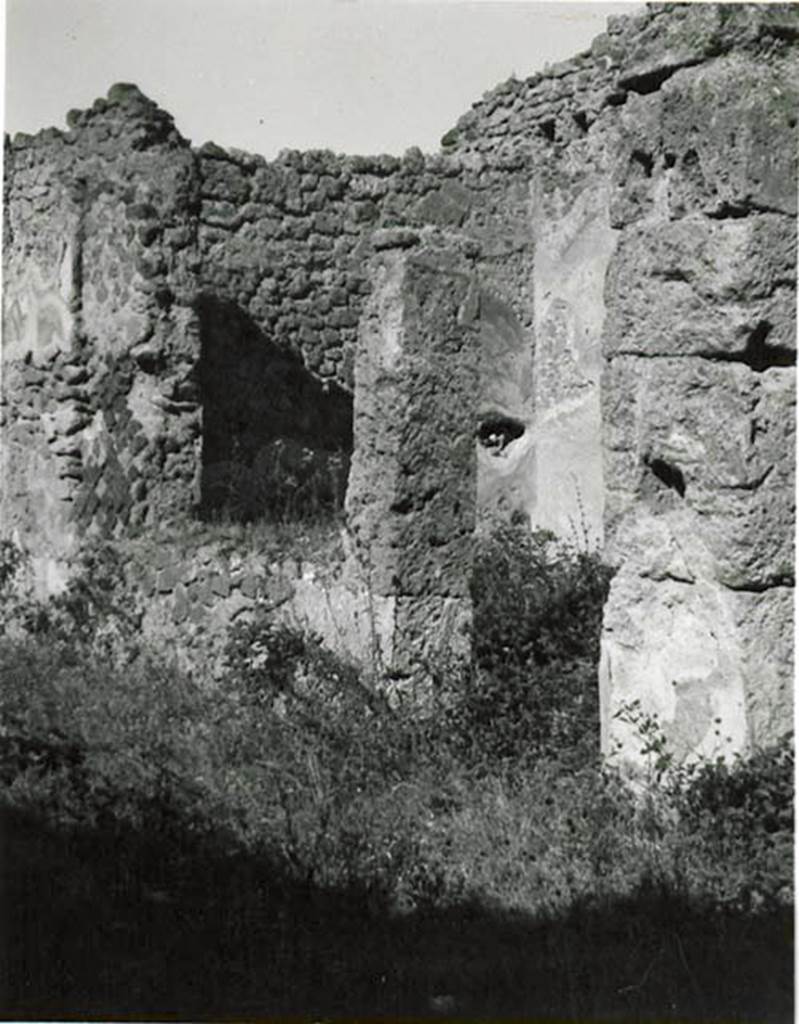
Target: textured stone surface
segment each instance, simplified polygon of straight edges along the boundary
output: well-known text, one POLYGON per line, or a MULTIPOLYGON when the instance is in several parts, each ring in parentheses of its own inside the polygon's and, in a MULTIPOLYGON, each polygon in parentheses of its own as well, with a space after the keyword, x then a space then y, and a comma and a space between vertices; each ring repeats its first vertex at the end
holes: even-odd
POLYGON ((730 592, 712 578, 713 557, 693 530, 692 516, 681 509, 655 515, 636 508, 616 537, 625 557, 612 583, 612 592, 605 612, 600 687, 604 713, 603 747, 633 761, 645 743, 635 724, 624 721, 636 700, 644 714, 656 716, 677 757, 725 755, 744 748, 748 740, 741 638, 736 628, 730 592))
POLYGON ((630 18, 612 19, 589 53, 521 81, 512 78, 484 96, 445 138, 446 152, 483 160, 494 168, 528 159, 532 196, 535 388, 525 489, 533 520, 561 531, 570 511, 565 486, 570 469, 581 483, 592 533, 603 512, 608 554, 618 567, 606 613, 602 675, 604 745, 635 762, 642 740, 612 716, 625 701, 640 699, 644 712, 656 711, 681 754, 736 750, 767 741, 790 727, 794 504, 797 46, 799 15, 794 5, 656 5, 630 18))
POLYGON ((515 512, 529 513, 535 502, 535 462, 533 372, 534 347, 529 328, 526 332, 510 305, 491 291, 484 290, 480 296, 479 314, 480 402, 477 410, 478 420, 477 504, 479 517, 508 517, 515 512))
POLYGON ((757 54, 759 16, 710 8, 698 16, 699 36, 689 39, 683 12, 662 41, 669 47, 658 55, 650 40, 623 80, 641 93, 620 117, 626 141, 617 151, 611 221, 622 232, 607 275, 602 396, 606 451, 606 521, 610 542, 608 553, 618 566, 606 610, 601 671, 605 741, 634 761, 642 739, 614 716, 631 699, 656 715, 683 756, 740 750, 765 743, 791 728, 792 600, 794 576, 795 466, 796 143, 797 67, 781 47, 757 54), (707 42, 732 25, 746 36, 746 44, 707 42), (715 47, 738 49, 715 57, 715 47))
POLYGON ((370 606, 367 593, 347 576, 345 550, 337 530, 316 531, 313 544, 298 531, 297 542, 305 552, 302 559, 286 556, 286 541, 278 534, 257 546, 252 541, 228 538, 212 539, 219 529, 199 529, 196 525, 183 536, 157 530, 152 536, 116 542, 125 566, 128 599, 140 610, 143 637, 167 647, 186 670, 204 681, 220 676, 225 667, 225 646, 231 626, 267 610, 277 622, 296 627, 320 637, 327 647, 349 658, 355 651, 364 656, 369 652, 375 620, 379 628, 385 609, 370 606))
POLYGON ((5 417, 2 528, 37 548, 38 555, 56 561, 69 553, 80 535, 118 536, 132 523, 151 522, 166 513, 189 509, 195 465, 193 444, 199 433, 198 408, 190 383, 197 355, 183 253, 172 236, 182 230, 187 242, 195 235, 191 210, 195 180, 194 157, 167 115, 132 86, 116 87, 89 111, 72 113, 69 133, 45 132, 31 140, 16 140, 7 149, 4 266, 3 398, 5 417))
MULTIPOLYGON (((412 256, 397 248, 376 258, 372 268, 374 287, 363 321, 356 362, 355 450, 348 494, 348 516, 355 540, 353 555, 369 593, 400 599, 403 619, 413 620, 407 609, 420 599, 443 615, 443 606, 460 605, 468 618, 468 581, 475 516, 476 463, 474 438, 478 373, 476 319, 479 308, 472 266, 446 239, 436 239, 412 256)), ((391 649, 395 671, 407 672, 424 651, 414 630, 395 620, 391 649)))

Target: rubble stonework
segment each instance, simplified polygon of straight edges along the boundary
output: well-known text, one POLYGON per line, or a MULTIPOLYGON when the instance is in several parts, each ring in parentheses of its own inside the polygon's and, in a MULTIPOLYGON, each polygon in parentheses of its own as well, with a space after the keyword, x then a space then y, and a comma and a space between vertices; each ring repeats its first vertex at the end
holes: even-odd
POLYGON ((196 172, 194 156, 168 116, 133 87, 116 86, 88 112, 70 112, 66 134, 49 129, 31 139, 23 137, 6 144, 3 369, 3 527, 36 553, 44 573, 59 573, 59 562, 83 535, 121 536, 126 530, 169 514, 190 514, 201 423, 196 382, 197 320, 193 307, 192 250, 196 244, 196 172))
MULTIPOLYGON (((122 538, 210 516, 291 518, 303 503, 346 509, 346 553, 334 572, 279 572, 282 615, 299 617, 353 655, 379 658, 385 670, 402 677, 436 656, 434 634, 456 649, 468 632, 470 539, 480 523, 519 515, 564 537, 602 544, 616 571, 605 613, 601 681, 604 746, 634 756, 639 743, 624 715, 633 701, 659 718, 681 755, 745 750, 790 728, 793 604, 797 48, 799 13, 793 5, 650 4, 645 12, 610 21, 589 51, 524 80, 511 79, 483 97, 442 140, 441 154, 364 157, 285 151, 274 161, 209 143, 194 151, 165 113, 132 86, 116 86, 89 111, 68 114, 68 129, 6 140, 3 379, 0 400, 3 470, 0 529, 31 550, 42 591, 57 588, 82 537, 122 538)), ((183 554, 184 576, 162 595, 178 628, 214 606, 213 573, 183 554)), ((247 611, 260 584, 237 590, 247 611)))

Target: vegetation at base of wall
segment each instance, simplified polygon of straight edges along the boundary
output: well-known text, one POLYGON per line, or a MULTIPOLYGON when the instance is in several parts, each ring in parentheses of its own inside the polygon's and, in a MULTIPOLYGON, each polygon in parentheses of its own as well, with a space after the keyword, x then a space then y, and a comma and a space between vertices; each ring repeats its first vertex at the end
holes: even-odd
POLYGON ((0 647, 0 804, 9 855, 3 861, 3 886, 16 943, 2 951, 9 985, 4 1009, 20 1015, 78 1012, 183 1015, 310 1013, 501 1015, 578 1020, 604 1015, 632 1019, 782 1019, 791 1004, 793 753, 791 736, 746 760, 665 766, 657 782, 638 795, 596 752, 596 704, 586 697, 585 682, 593 668, 607 573, 594 556, 509 526, 484 540, 473 576, 477 638, 472 666, 446 676, 428 713, 387 701, 363 674, 309 638, 258 617, 231 632, 224 681, 189 679, 138 637, 135 610, 116 592, 114 561, 95 560, 62 597, 43 606, 20 598, 13 585, 24 567, 11 547, 0 547, 0 604, 5 612, 0 647))
POLYGON ((471 590, 474 609, 473 662, 466 685, 460 687, 464 732, 493 761, 536 762, 544 756, 584 763, 598 756, 599 726, 598 692, 596 683, 602 610, 610 582, 610 571, 586 545, 559 543, 549 531, 530 532, 528 524, 498 524, 477 545, 471 590))
POLYGON ((291 440, 277 439, 264 449, 256 465, 243 461, 238 451, 225 467, 223 478, 217 482, 201 509, 202 518, 212 523, 221 520, 246 524, 261 522, 275 524, 324 523, 341 518, 351 455, 347 451, 318 450, 291 440))

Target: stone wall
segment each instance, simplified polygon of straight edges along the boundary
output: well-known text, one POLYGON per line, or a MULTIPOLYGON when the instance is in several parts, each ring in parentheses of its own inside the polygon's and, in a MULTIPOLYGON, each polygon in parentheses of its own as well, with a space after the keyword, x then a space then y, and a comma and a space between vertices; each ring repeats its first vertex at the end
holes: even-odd
POLYGON ((634 699, 659 717, 678 753, 715 755, 762 744, 792 726, 795 483, 796 211, 796 120, 799 101, 799 71, 795 53, 777 45, 778 36, 761 38, 750 53, 744 48, 704 61, 693 40, 677 68, 654 65, 663 85, 628 100, 621 116, 626 145, 616 164, 613 221, 622 234, 608 273, 603 412, 607 450, 607 516, 611 541, 609 554, 619 566, 605 614, 602 677, 607 743, 633 744, 627 728, 612 716, 634 699))
POLYGON ((200 426, 195 374, 198 338, 190 271, 195 235, 196 178, 193 154, 168 117, 133 87, 118 86, 89 111, 70 113, 68 133, 49 129, 34 138, 18 137, 6 146, 2 419, 3 438, 2 529, 36 551, 42 581, 61 575, 59 564, 83 535, 121 536, 126 530, 168 514, 185 514, 192 504, 200 426))
POLYGON ((324 151, 284 152, 274 161, 206 144, 198 151, 202 202, 199 213, 199 235, 202 258, 198 285, 204 292, 237 305, 277 347, 295 352, 316 377, 352 389, 355 343, 362 305, 370 287, 365 276, 365 261, 381 239, 372 237, 375 229, 427 222, 426 212, 439 186, 458 174, 458 166, 440 157, 425 157, 417 150, 410 150, 405 157, 343 157, 324 151))
MULTIPOLYGON (((328 152, 285 152, 269 164, 263 158, 206 144, 199 151, 200 194, 199 235, 201 262, 197 282, 201 310, 203 379, 228 382, 221 393, 204 387, 205 433, 203 505, 214 508, 237 476, 269 491, 278 473, 260 480, 277 455, 290 460, 294 476, 306 473, 309 491, 322 484, 333 504, 342 505, 352 447, 352 401, 354 362, 359 321, 370 286, 365 266, 374 251, 401 238, 406 245, 417 242, 417 233, 396 234, 397 224, 422 224, 440 186, 458 171, 441 157, 424 158, 417 149, 403 157, 340 157, 328 152), (302 422, 273 421, 280 394, 302 422), (237 379, 260 383, 243 390, 237 379), (225 415, 226 402, 234 405, 235 417, 225 415)), ((244 504, 259 505, 257 494, 244 504)))
POLYGON ((792 5, 653 5, 636 17, 613 19, 588 52, 523 81, 511 80, 485 96, 443 140, 446 151, 491 161, 527 156, 530 167, 530 234, 533 240, 533 436, 524 489, 532 521, 563 533, 579 492, 589 534, 605 533, 605 552, 618 568, 605 615, 601 685, 604 747, 635 761, 641 744, 630 712, 657 715, 679 756, 726 754, 766 742, 791 726, 793 659, 795 363, 797 41, 799 13, 792 5))
POLYGON ((168 653, 184 671, 206 686, 221 678, 226 668, 226 647, 233 627, 265 615, 275 624, 288 626, 318 637, 328 649, 349 660, 355 650, 365 657, 373 651, 377 666, 392 663, 393 608, 375 608, 358 580, 349 573, 346 536, 332 524, 326 527, 298 527, 275 532, 258 526, 241 531, 237 526, 192 524, 182 529, 166 529, 115 542, 113 550, 123 563, 126 611, 140 618, 142 635, 168 653))
MULTIPOLYGON (((644 13, 611 21, 589 51, 522 81, 513 78, 484 96, 442 140, 442 154, 364 157, 284 151, 275 161, 209 144, 194 152, 164 113, 131 86, 116 86, 89 111, 69 114, 69 130, 7 141, 0 528, 34 551, 42 590, 56 588, 69 555, 86 534, 116 537, 200 518, 279 519, 346 509, 349 534, 332 580, 309 569, 292 582, 295 612, 351 653, 407 678, 437 654, 427 642, 435 632, 459 651, 469 619, 469 548, 473 532, 496 517, 519 516, 583 545, 601 543, 617 569, 605 618, 601 688, 604 743, 634 759, 638 740, 618 716, 634 700, 658 715, 681 754, 746 749, 789 727, 793 594, 797 9, 791 5, 652 5, 644 13)), ((188 576, 171 595, 181 625, 208 603, 188 576)))
POLYGON ((512 445, 494 447, 481 456, 480 490, 483 508, 525 512, 534 527, 549 529, 561 537, 595 545, 602 542, 604 494, 600 406, 601 340, 605 315, 604 276, 617 236, 609 221, 610 167, 617 140, 617 107, 623 95, 616 83, 618 62, 601 39, 591 51, 523 80, 512 79, 486 94, 442 140, 446 152, 480 169, 479 180, 490 181, 497 208, 505 213, 489 227, 497 262, 506 270, 502 299, 510 303, 517 323, 512 329, 506 319, 506 344, 515 332, 515 367, 509 378, 507 370, 497 371, 490 344, 485 377, 514 396, 504 411, 525 430, 512 445), (506 280, 510 251, 517 265, 512 281, 506 280))

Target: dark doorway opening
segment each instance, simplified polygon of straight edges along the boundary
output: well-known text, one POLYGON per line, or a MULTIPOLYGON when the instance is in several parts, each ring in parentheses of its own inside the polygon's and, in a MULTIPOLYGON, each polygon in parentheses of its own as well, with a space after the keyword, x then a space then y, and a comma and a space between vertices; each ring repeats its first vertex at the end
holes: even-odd
POLYGON ((309 372, 298 356, 275 345, 254 321, 235 304, 204 295, 198 302, 201 330, 200 383, 203 407, 202 471, 200 493, 200 515, 206 519, 227 518, 244 523, 261 519, 284 522, 333 517, 343 506, 353 442, 353 406, 351 394, 335 383, 322 383, 309 372))

